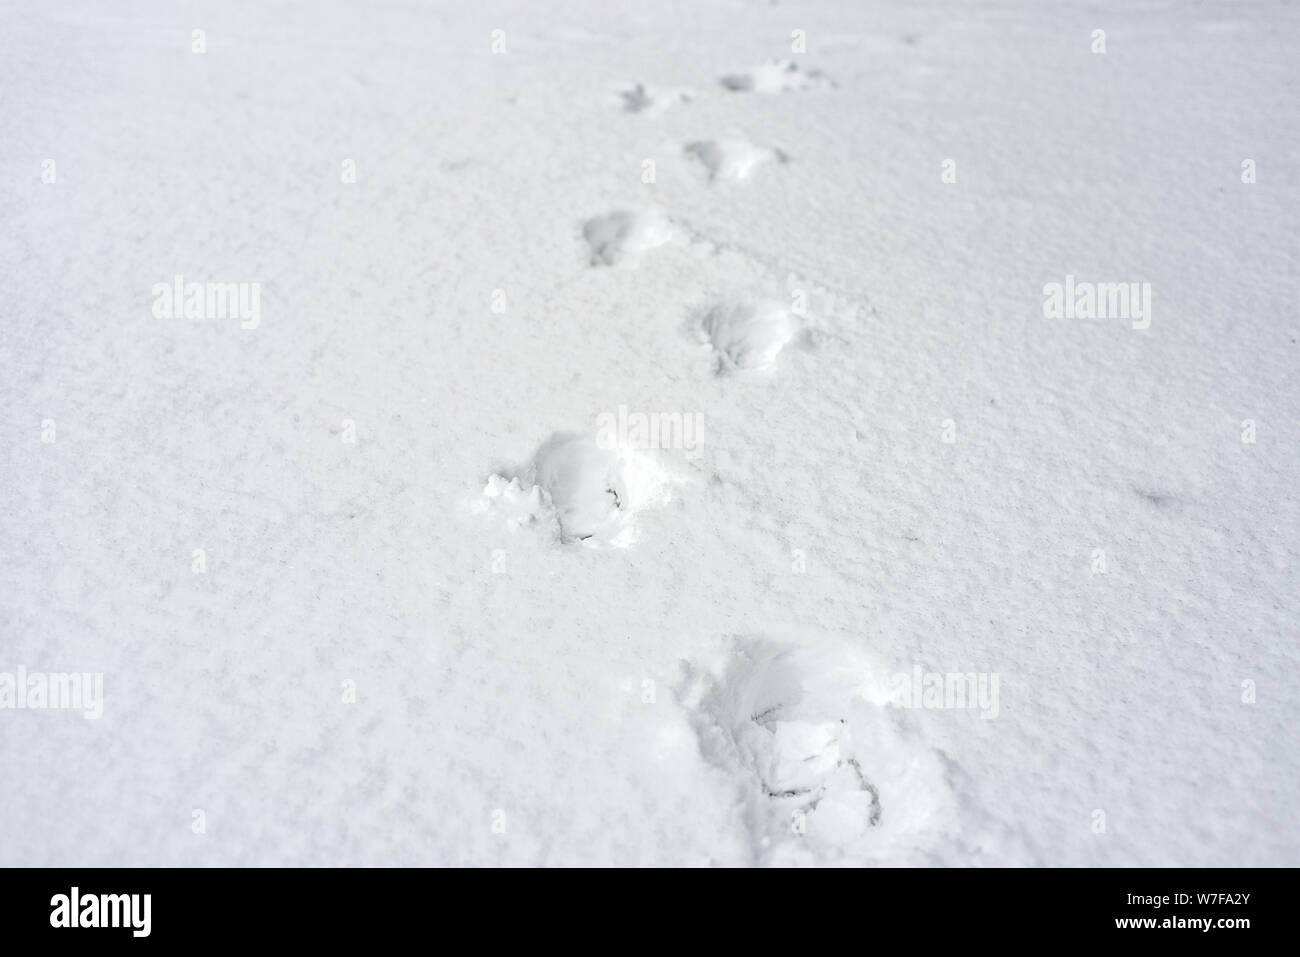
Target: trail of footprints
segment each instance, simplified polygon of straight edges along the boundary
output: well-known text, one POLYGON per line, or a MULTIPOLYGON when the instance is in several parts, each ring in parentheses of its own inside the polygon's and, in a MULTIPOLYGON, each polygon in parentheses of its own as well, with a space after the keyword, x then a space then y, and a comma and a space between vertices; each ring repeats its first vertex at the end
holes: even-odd
MULTIPOLYGON (((757 859, 778 859, 792 834, 809 838, 803 846, 835 854, 855 845, 883 833, 915 844, 946 788, 935 754, 906 740, 844 673, 853 652, 842 648, 830 656, 763 638, 736 639, 722 667, 688 666, 682 694, 706 759, 736 775, 757 859)), ((646 452, 604 445, 585 432, 557 432, 544 441, 529 461, 489 478, 478 507, 509 527, 550 527, 561 544, 624 548, 637 540, 636 515, 668 500, 677 479, 646 452)), ((802 330, 789 302, 758 296, 707 303, 686 317, 685 331, 713 353, 715 375, 772 372, 780 355, 802 330)), ((649 252, 669 244, 686 245, 700 238, 658 210, 615 210, 582 223, 592 268, 635 268, 649 252)), ((709 184, 743 182, 763 166, 788 162, 783 151, 736 137, 686 143, 682 154, 701 167, 709 184)), ((777 60, 719 78, 722 88, 733 93, 775 94, 834 85, 823 75, 788 60, 777 60)), ((680 88, 658 90, 639 84, 618 93, 624 112, 653 114, 696 98, 694 92, 680 88)))
MULTIPOLYGON (((560 543, 604 547, 625 547, 638 539, 635 516, 641 509, 667 501, 674 480, 656 461, 634 450, 605 448, 583 433, 557 432, 543 443, 529 462, 489 477, 476 510, 489 513, 509 528, 536 526, 553 528, 560 543)), ((716 375, 772 372, 780 354, 801 331, 801 323, 789 304, 770 295, 710 302, 689 313, 683 326, 687 334, 711 351, 716 375)), ((667 244, 686 245, 702 240, 659 210, 618 209, 586 220, 581 226, 591 268, 636 268, 647 254, 667 244)), ((739 137, 688 142, 682 154, 701 168, 708 183, 743 182, 764 164, 788 162, 788 156, 778 148, 758 145, 739 137)), ((791 60, 776 60, 718 79, 723 89, 733 92, 777 93, 830 85, 820 72, 804 70, 791 60)), ((685 88, 656 89, 640 83, 617 92, 624 112, 652 114, 697 98, 694 92, 685 88)))

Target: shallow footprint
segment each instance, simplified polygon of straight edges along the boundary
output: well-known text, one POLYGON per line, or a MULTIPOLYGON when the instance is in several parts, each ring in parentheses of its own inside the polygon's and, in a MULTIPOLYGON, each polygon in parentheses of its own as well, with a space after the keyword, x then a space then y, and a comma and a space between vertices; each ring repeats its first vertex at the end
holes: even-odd
POLYGON ((697 337, 711 346, 716 355, 716 373, 723 374, 734 370, 769 371, 774 367, 778 356, 799 331, 799 323, 787 305, 773 300, 721 302, 700 313, 694 323, 697 337))
POLYGON ((657 211, 640 211, 617 210, 588 220, 583 224, 583 236, 591 250, 591 265, 596 266, 621 264, 635 265, 647 251, 675 241, 679 232, 665 216, 657 211))
POLYGON ((683 150, 686 154, 699 160, 707 170, 711 181, 741 181, 749 178, 756 168, 773 161, 784 163, 788 161, 787 155, 777 148, 759 146, 739 138, 720 140, 698 141, 687 144, 683 150))
POLYGON ((684 88, 660 89, 650 88, 640 82, 631 87, 618 91, 625 113, 645 113, 649 115, 656 115, 676 104, 690 102, 694 97, 694 92, 684 88))
POLYGON ((720 77, 719 82, 724 88, 734 92, 752 92, 768 94, 777 94, 789 91, 831 86, 831 81, 819 70, 804 71, 794 60, 787 58, 770 60, 749 69, 720 77))

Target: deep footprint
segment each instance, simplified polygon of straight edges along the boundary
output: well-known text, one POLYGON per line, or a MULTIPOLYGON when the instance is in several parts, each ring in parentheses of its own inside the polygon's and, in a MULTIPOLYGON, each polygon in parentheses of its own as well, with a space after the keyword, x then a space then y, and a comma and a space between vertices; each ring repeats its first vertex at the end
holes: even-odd
POLYGON ((908 740, 896 729, 883 702, 867 701, 866 676, 873 670, 847 646, 813 642, 807 646, 763 638, 738 639, 721 667, 695 671, 696 684, 686 694, 706 758, 738 775, 747 806, 754 847, 760 857, 805 852, 796 840, 819 855, 836 856, 846 850, 862 856, 886 856, 899 846, 915 847, 919 839, 941 831, 949 799, 941 764, 932 752, 908 740))
POLYGON ((577 433, 557 433, 538 449, 529 476, 533 483, 546 492, 555 511, 562 539, 566 542, 585 541, 600 536, 604 539, 612 539, 621 527, 627 491, 618 457, 610 450, 600 448, 592 439, 577 433))
POLYGON ((561 543, 624 547, 638 539, 635 516, 642 509, 668 500, 670 483, 668 474, 646 455, 633 450, 601 447, 593 436, 576 432, 557 432, 539 447, 531 462, 511 475, 493 474, 488 480, 477 510, 493 514, 511 528, 527 525, 543 525, 554 521, 561 543))

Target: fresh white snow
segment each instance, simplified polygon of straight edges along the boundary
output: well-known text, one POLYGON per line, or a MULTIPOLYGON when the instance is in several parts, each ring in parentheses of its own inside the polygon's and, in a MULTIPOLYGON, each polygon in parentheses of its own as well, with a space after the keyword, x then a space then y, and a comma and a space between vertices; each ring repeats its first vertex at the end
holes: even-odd
POLYGON ((264 0, 0 3, 0 865, 780 865, 1271 865, 1300 863, 1300 432, 1300 231, 1300 8, 1280 2, 713 0, 421 3, 264 0), (623 410, 667 442, 600 441, 601 422, 623 410), (70 673, 102 677, 102 702, 48 699, 70 673), (1093 303, 1062 318, 1045 313, 1045 288, 1066 283, 1093 303), (702 441, 661 426, 700 417, 702 441))

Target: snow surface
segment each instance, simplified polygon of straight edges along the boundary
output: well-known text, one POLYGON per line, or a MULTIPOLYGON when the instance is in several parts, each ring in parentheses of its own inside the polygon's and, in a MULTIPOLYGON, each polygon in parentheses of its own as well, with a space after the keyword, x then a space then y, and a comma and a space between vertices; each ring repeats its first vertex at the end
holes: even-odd
POLYGON ((0 709, 0 865, 290 864, 1300 864, 1300 591, 1298 263, 1300 5, 1275 2, 663 2, 299 3, 282 1, 3 3, 0 36, 0 671, 104 673, 103 718, 65 710, 0 709), (1151 283, 1152 321, 1045 318, 1043 287, 1066 280, 1151 283), (185 282, 260 283, 260 319, 156 317, 153 285, 185 282), (595 421, 620 409, 704 417, 699 448, 603 449, 595 421), (997 675, 997 710, 899 706, 896 675, 997 675))

